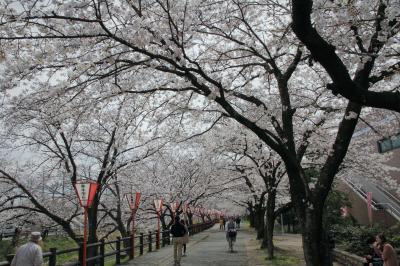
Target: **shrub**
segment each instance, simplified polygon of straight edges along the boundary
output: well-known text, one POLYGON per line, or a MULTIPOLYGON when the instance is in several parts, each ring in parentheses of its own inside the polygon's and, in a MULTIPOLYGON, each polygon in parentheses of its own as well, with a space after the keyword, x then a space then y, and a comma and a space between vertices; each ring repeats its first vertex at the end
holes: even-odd
POLYGON ((336 244, 342 249, 348 252, 362 256, 369 248, 367 241, 368 239, 377 235, 381 233, 385 234, 389 242, 395 247, 400 248, 400 227, 399 225, 389 228, 385 228, 381 226, 377 225, 370 226, 350 225, 343 226, 341 225, 335 225, 332 229, 333 234, 335 237, 336 244))

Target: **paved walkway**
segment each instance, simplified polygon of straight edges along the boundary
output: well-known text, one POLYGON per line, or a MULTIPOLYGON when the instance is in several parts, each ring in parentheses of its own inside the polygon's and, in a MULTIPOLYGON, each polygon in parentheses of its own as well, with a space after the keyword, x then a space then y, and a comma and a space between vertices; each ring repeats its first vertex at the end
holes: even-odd
MULTIPOLYGON (((238 234, 237 240, 234 246, 235 253, 229 253, 227 242, 225 238, 225 233, 219 230, 217 225, 212 228, 196 235, 190 238, 190 242, 187 246, 187 256, 182 258, 181 265, 184 266, 240 266, 261 266, 263 265, 261 253, 256 256, 257 250, 250 244, 250 240, 255 238, 254 232, 246 229, 239 231, 238 234)), ((149 253, 144 256, 136 258, 127 265, 165 266, 170 266, 174 265, 173 260, 173 249, 172 245, 153 252, 149 253)))
MULTIPOLYGON (((283 255, 292 258, 291 263, 283 261, 274 263, 266 261, 266 250, 260 250, 260 242, 255 239, 255 233, 253 229, 241 229, 238 233, 237 241, 234 246, 235 253, 229 253, 227 242, 225 238, 225 232, 218 230, 219 224, 212 228, 196 235, 190 237, 190 241, 187 247, 187 256, 182 258, 181 265, 184 266, 250 266, 281 265, 302 266, 306 265, 304 260, 302 247, 301 236, 292 234, 279 234, 274 236, 274 242, 280 257, 283 255)), ((137 258, 124 265, 151 266, 173 266, 173 246, 171 245, 137 258)), ((333 265, 338 266, 338 264, 333 265)))

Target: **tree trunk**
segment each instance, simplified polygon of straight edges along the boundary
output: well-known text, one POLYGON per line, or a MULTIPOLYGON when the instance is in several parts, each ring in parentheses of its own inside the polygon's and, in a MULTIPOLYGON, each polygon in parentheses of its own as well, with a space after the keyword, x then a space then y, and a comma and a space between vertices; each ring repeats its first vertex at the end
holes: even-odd
POLYGON ((318 206, 314 210, 306 209, 306 215, 304 221, 302 225, 303 230, 302 234, 304 255, 308 266, 332 266, 331 256, 330 251, 329 244, 326 240, 325 233, 322 227, 322 209, 318 206))
POLYGON ((249 209, 249 220, 250 226, 251 228, 255 228, 255 215, 254 208, 251 203, 250 205, 249 203, 248 211, 249 209))
POLYGON ((192 226, 193 224, 193 214, 191 213, 187 213, 188 220, 189 226, 192 226))
MULTIPOLYGON (((97 217, 99 201, 99 196, 97 192, 92 205, 88 210, 88 236, 87 243, 89 244, 98 242, 97 233, 97 217)), ((87 258, 91 258, 92 257, 97 256, 98 252, 97 248, 93 248, 87 248, 87 258)), ((89 266, 95 265, 95 262, 91 262, 86 264, 89 266)), ((101 191, 100 189, 97 191, 101 191)))
POLYGON ((264 220, 265 212, 265 208, 263 208, 259 206, 257 206, 256 211, 256 220, 255 226, 257 234, 257 239, 262 239, 264 235, 264 224, 265 218, 264 220))
POLYGON ((268 255, 268 259, 272 259, 274 255, 273 236, 274 225, 275 219, 275 206, 276 194, 276 190, 271 190, 267 197, 267 207, 266 211, 267 213, 266 217, 265 230, 264 234, 261 248, 267 248, 268 255))

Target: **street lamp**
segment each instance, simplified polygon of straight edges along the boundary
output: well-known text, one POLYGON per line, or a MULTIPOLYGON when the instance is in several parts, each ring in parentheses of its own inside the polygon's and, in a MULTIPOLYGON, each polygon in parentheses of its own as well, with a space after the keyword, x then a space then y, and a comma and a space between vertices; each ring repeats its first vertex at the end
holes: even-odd
POLYGON ((80 204, 84 209, 84 228, 83 251, 83 257, 82 266, 86 266, 87 240, 87 219, 88 209, 92 204, 98 187, 98 183, 94 181, 90 180, 78 180, 80 181, 76 181, 73 185, 76 193, 80 204))
POLYGON ((130 253, 131 258, 134 258, 135 240, 135 216, 140 203, 141 194, 140 192, 136 192, 135 197, 135 201, 133 198, 133 194, 131 193, 127 193, 126 196, 131 212, 132 218, 132 222, 131 237, 132 235, 131 244, 131 255, 130 253))
POLYGON ((154 200, 154 203, 156 210, 158 218, 157 234, 156 239, 156 248, 159 249, 160 247, 160 212, 162 211, 163 203, 162 199, 156 199, 158 200, 154 200))

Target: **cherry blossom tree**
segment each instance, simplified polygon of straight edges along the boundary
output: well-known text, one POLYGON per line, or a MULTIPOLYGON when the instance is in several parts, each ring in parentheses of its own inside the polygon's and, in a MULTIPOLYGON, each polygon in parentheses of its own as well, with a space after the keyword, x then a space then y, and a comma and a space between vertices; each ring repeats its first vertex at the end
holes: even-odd
POLYGON ((399 112, 400 94, 396 83, 400 66, 398 47, 398 36, 400 29, 400 7, 398 3, 387 1, 351 1, 346 4, 339 1, 330 1, 294 0, 292 4, 292 28, 297 37, 302 41, 311 52, 313 60, 321 64, 330 76, 333 82, 326 87, 335 95, 340 94, 348 99, 361 105, 387 109, 399 112), (358 72, 363 74, 363 81, 360 74, 352 78, 356 67, 360 68, 359 61, 365 62, 363 68, 358 72), (395 80, 388 87, 386 81, 383 85, 378 83, 390 78, 395 80), (312 20, 316 21, 313 26, 312 20))
POLYGON ((93 205, 89 210, 89 242, 97 241, 96 231, 102 219, 98 219, 98 211, 102 212, 101 207, 101 195, 109 189, 108 182, 116 180, 118 172, 131 165, 143 160, 156 152, 163 144, 148 131, 145 137, 140 137, 139 125, 144 121, 143 114, 132 115, 132 108, 134 102, 123 97, 118 101, 108 102, 106 107, 99 105, 97 112, 87 112, 85 104, 80 109, 78 105, 69 106, 67 98, 60 101, 56 98, 48 101, 44 104, 35 106, 31 104, 42 97, 30 94, 16 97, 8 102, 7 107, 2 114, 4 126, 1 139, 8 145, 9 154, 13 155, 10 161, 4 158, 7 164, 2 165, 0 178, 9 186, 10 197, 5 199, 4 204, 15 198, 23 198, 18 206, 8 206, 1 211, 24 209, 43 214, 63 228, 72 239, 77 240, 76 234, 71 227, 72 220, 81 214, 72 185, 79 179, 95 179, 99 186, 93 205), (30 183, 37 179, 41 180, 40 185, 47 194, 52 193, 52 197, 41 198, 36 186, 31 187, 30 183), (74 117, 69 109, 74 109, 79 115, 74 117), (73 210, 68 211, 60 209, 60 205, 73 210), (56 200, 61 201, 59 205, 53 205, 56 200), (124 108, 124 104, 130 105, 129 109, 124 108), (62 180, 62 186, 58 185, 62 180))
MULTIPOLYGON (((356 27, 351 38, 361 53, 346 48, 343 53, 349 70, 345 69, 332 54, 333 49, 312 48, 305 39, 299 38, 312 51, 309 55, 290 30, 290 21, 297 36, 303 34, 302 25, 312 27, 309 19, 310 5, 301 6, 301 1, 293 1, 292 11, 288 1, 264 1, 255 3, 243 1, 128 1, 81 1, 27 2, 22 4, 7 0, 2 7, 5 15, 0 20, 0 33, 6 67, 2 80, 2 90, 7 92, 19 86, 38 89, 58 95, 92 93, 104 100, 116 95, 150 93, 155 102, 172 101, 186 110, 194 109, 209 113, 213 123, 227 117, 247 128, 282 158, 290 185, 290 192, 302 230, 305 257, 308 265, 326 265, 325 255, 328 251, 322 225, 323 207, 335 176, 346 154, 363 105, 385 108, 398 111, 398 92, 368 92, 371 82, 381 89, 394 84, 386 77, 398 78, 396 72, 398 55, 396 48, 397 24, 391 24, 398 14, 390 15, 387 38, 375 41, 381 26, 381 14, 388 10, 396 10, 396 4, 378 5, 370 4, 367 10, 362 10, 359 21, 367 21, 363 27, 356 27), (304 172, 304 156, 315 144, 325 151, 315 182, 308 182, 304 172), (330 79, 319 65, 312 65, 315 59, 328 71, 334 83, 328 87, 352 100, 348 103, 329 94, 325 89, 330 79), (387 51, 392 60, 386 60, 386 52, 380 59, 365 53, 387 51), (368 22, 364 14, 378 14, 379 18, 368 22), (318 142, 309 142, 313 132, 319 135, 318 142), (328 62, 334 62, 340 71, 329 67, 328 62), (319 130, 322 126, 331 127, 331 131, 319 130), (298 12, 306 12, 306 20, 300 16, 298 12), (377 25, 371 34, 369 25, 377 25)), ((342 24, 332 24, 327 20, 319 21, 316 16, 317 24, 331 39, 342 40, 342 24)), ((338 9, 329 7, 329 1, 320 3, 320 14, 332 14, 338 9)), ((339 13, 339 18, 347 19, 348 14, 339 13)), ((200 118, 191 111, 192 119, 200 118)), ((355 7, 362 1, 352 1, 355 7)))

